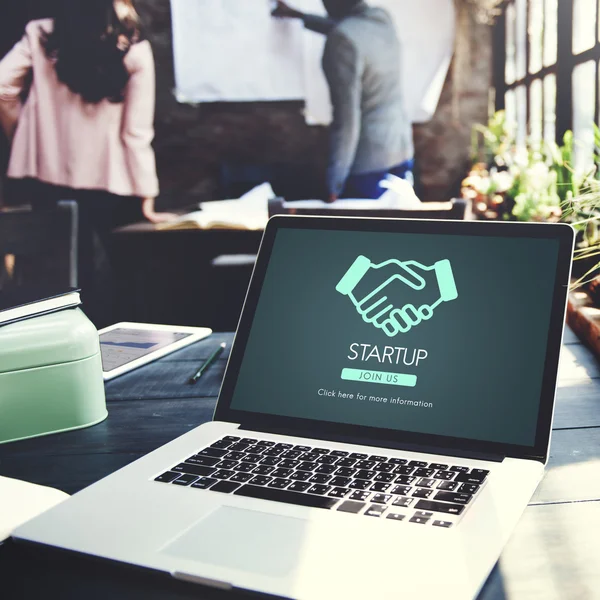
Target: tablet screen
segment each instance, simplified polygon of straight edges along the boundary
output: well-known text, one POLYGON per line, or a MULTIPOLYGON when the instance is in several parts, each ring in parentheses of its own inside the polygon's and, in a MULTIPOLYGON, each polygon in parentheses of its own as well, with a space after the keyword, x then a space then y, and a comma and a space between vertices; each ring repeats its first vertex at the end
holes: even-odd
POLYGON ((174 332, 170 331, 132 329, 126 328, 117 328, 100 335, 100 342, 103 370, 105 372, 111 371, 122 366, 190 336, 191 333, 174 332))

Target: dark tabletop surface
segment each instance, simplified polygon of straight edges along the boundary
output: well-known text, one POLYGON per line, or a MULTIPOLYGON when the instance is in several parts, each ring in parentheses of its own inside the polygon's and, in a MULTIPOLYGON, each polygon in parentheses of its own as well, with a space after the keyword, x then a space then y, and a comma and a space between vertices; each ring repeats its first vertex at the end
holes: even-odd
MULTIPOLYGON (((519 599, 584 599, 598 597, 600 588, 600 367, 592 355, 568 330, 562 352, 550 459, 546 475, 479 596, 480 600, 519 599)), ((0 474, 58 488, 72 494, 202 423, 211 420, 233 333, 217 334, 106 384, 109 418, 94 427, 0 446, 0 474), (228 348, 194 386, 185 383, 205 358, 224 340, 228 348)), ((48 549, 16 544, 10 541, 0 546, 0 598, 43 598, 80 599, 111 598, 156 599, 231 598, 231 594, 173 580, 164 575, 48 549)))

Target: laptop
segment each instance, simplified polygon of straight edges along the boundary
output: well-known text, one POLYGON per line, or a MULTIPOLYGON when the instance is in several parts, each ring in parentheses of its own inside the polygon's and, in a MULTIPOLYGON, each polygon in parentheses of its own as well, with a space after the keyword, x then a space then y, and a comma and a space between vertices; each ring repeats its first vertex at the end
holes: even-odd
POLYGON ((212 422, 204 424, 89 487, 14 531, 15 540, 39 543, 161 571, 178 579, 224 589, 242 589, 288 598, 442 597, 475 598, 541 479, 548 456, 557 373, 573 245, 573 230, 569 225, 277 216, 266 227, 212 422))

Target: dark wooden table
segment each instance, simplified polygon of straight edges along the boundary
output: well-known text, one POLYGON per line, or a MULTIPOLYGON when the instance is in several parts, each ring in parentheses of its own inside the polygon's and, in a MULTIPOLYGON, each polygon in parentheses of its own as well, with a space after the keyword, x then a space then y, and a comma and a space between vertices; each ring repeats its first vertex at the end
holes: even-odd
POLYGON ((225 291, 217 274, 210 263, 216 256, 238 254, 257 254, 263 231, 224 229, 210 229, 161 230, 151 223, 138 223, 115 230, 111 236, 116 282, 119 295, 119 313, 116 320, 196 326, 212 326, 211 318, 214 312, 214 300, 222 300, 225 291))
MULTIPOLYGON (((479 600, 522 599, 562 600, 600 598, 600 369, 594 357, 568 330, 562 352, 559 387, 553 429, 551 452, 547 473, 481 593, 479 600)), ((0 446, 0 474, 58 488, 74 493, 152 450, 211 418, 227 356, 225 352, 195 387, 186 385, 186 379, 221 341, 231 342, 233 334, 216 334, 207 339, 108 383, 106 387, 109 412, 108 420, 92 428, 0 446)), ((101 599, 129 598, 149 600, 164 599, 223 598, 224 593, 172 580, 167 576, 42 548, 33 548, 10 541, 0 547, 0 598, 20 598, 101 599), (2 595, 7 588, 12 594, 2 595)))

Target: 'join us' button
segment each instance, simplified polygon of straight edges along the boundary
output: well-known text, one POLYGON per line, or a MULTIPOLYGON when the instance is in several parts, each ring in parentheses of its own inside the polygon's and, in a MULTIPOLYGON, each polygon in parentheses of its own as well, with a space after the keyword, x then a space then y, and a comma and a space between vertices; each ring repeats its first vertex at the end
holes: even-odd
POLYGON ((372 383, 411 387, 415 387, 417 380, 417 375, 368 370, 364 370, 349 368, 343 368, 341 375, 341 380, 358 381, 372 383))

